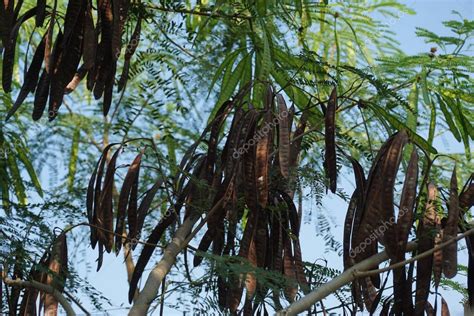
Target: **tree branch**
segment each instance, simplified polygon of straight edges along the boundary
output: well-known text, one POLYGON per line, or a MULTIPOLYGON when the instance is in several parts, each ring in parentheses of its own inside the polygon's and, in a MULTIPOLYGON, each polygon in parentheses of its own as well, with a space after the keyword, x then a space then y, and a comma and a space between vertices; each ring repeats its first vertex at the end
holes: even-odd
MULTIPOLYGON (((341 274, 329 282, 324 284, 299 300, 293 303, 286 308, 277 312, 276 315, 280 316, 287 315, 296 315, 310 308, 312 305, 338 290, 340 288, 358 278, 372 275, 398 268, 401 266, 420 259, 440 249, 469 235, 474 233, 474 228, 471 229, 458 236, 447 241, 431 249, 405 261, 395 264, 383 269, 368 271, 366 271, 389 259, 388 255, 385 251, 378 253, 371 257, 366 259, 346 270, 341 274)), ((417 242, 411 242, 407 244, 406 252, 410 252, 417 249, 417 242)))
POLYGON ((445 247, 464 238, 469 235, 474 233, 474 228, 473 228, 461 234, 454 238, 450 239, 443 243, 442 243, 435 247, 422 253, 408 259, 391 265, 387 267, 375 270, 365 271, 354 271, 356 278, 360 278, 378 274, 399 268, 408 264, 412 262, 417 261, 424 258, 445 247))
POLYGON ((162 259, 160 261, 153 269, 150 273, 143 289, 136 299, 128 315, 134 315, 139 316, 146 315, 151 303, 156 297, 160 286, 164 278, 171 269, 171 268, 175 262, 177 256, 186 245, 185 240, 194 225, 199 218, 197 214, 193 215, 190 215, 177 230, 171 242, 164 250, 162 259))
POLYGON ((217 202, 207 214, 206 216, 193 231, 193 227, 200 217, 199 214, 193 214, 188 216, 177 230, 170 244, 164 249, 162 258, 158 264, 153 268, 148 277, 144 287, 136 299, 128 315, 134 315, 139 316, 146 315, 152 301, 157 297, 160 286, 163 281, 165 276, 168 274, 175 262, 177 256, 188 244, 191 240, 203 226, 207 221, 207 219, 221 207, 224 202, 225 196, 217 202))
POLYGON ((76 315, 69 302, 65 298, 58 290, 51 286, 35 281, 26 281, 18 279, 13 280, 9 278, 4 278, 3 280, 5 284, 15 287, 28 288, 34 288, 43 292, 53 295, 56 299, 59 302, 66 312, 67 316, 74 316, 76 315))

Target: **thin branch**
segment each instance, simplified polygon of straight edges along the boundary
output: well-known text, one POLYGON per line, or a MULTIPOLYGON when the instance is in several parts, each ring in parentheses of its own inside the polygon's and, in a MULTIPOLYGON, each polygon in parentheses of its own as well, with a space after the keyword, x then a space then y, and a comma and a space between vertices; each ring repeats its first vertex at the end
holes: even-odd
POLYGON ((91 315, 74 296, 68 292, 64 290, 64 294, 72 301, 83 311, 86 316, 90 316, 91 315))
MULTIPOLYGON (((341 274, 329 282, 324 284, 299 300, 293 303, 286 308, 277 312, 276 315, 280 316, 287 315, 296 315, 310 308, 315 303, 323 299, 345 285, 353 281, 362 275, 362 271, 366 271, 389 259, 387 252, 383 251, 358 263, 345 271, 341 274)), ((427 251, 431 253, 453 242, 455 242, 473 233, 474 233, 474 228, 471 229, 460 235, 447 241, 444 243, 427 251)), ((407 243, 406 252, 410 252, 416 250, 417 246, 416 242, 407 243)), ((414 261, 420 258, 420 256, 426 256, 430 254, 423 253, 414 257, 414 261)), ((399 267, 398 264, 394 264, 389 270, 399 267)), ((409 263, 411 262, 403 262, 403 265, 409 263)), ((380 269, 373 272, 383 270, 385 269, 380 269)))
POLYGON ((381 269, 366 271, 354 271, 356 278, 366 277, 378 274, 392 270, 402 267, 412 262, 414 262, 424 258, 445 247, 464 238, 469 235, 474 233, 474 228, 473 228, 461 234, 454 238, 448 240, 440 244, 439 245, 424 252, 408 259, 404 261, 396 263, 381 269))
MULTIPOLYGON (((130 243, 129 243, 125 245, 124 250, 124 256, 125 264, 127 275, 127 282, 130 284, 133 274, 134 268, 135 270, 135 265, 132 256, 132 247, 130 243)), ((135 301, 139 294, 139 291, 137 287, 133 298, 133 301, 135 301)), ((125 238, 126 238, 126 234, 124 233, 125 238)))
POLYGON ((163 316, 164 308, 165 297, 166 283, 166 275, 162 283, 162 290, 160 306, 160 316, 163 316))
POLYGON ((75 316, 76 314, 72 308, 70 304, 62 294, 58 290, 51 286, 35 281, 26 281, 18 279, 13 280, 9 278, 3 278, 4 283, 9 286, 25 288, 34 288, 40 291, 53 295, 57 301, 61 304, 65 311, 68 316, 75 316))
MULTIPOLYGON (((64 233, 67 233, 73 229, 80 226, 89 226, 102 231, 113 234, 115 236, 119 236, 126 241, 153 247, 158 248, 164 248, 164 246, 157 244, 151 243, 133 238, 125 237, 123 235, 116 233, 115 232, 96 225, 85 222, 80 222, 82 223, 75 224, 63 230, 64 233)), ((197 248, 193 247, 194 246, 187 245, 186 247, 193 251, 197 251, 197 248)))
POLYGON ((242 19, 249 20, 253 18, 248 15, 244 15, 236 13, 237 14, 227 14, 220 11, 216 11, 212 12, 211 9, 207 9, 203 8, 199 10, 193 10, 178 8, 172 8, 155 5, 149 4, 145 5, 146 8, 165 12, 174 13, 189 14, 193 15, 206 16, 212 18, 219 18, 238 19, 242 19))

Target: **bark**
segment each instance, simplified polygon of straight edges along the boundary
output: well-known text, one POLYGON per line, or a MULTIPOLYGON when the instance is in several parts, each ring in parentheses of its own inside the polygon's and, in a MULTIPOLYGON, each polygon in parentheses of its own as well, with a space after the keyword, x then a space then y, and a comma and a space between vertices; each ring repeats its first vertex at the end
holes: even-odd
POLYGON ((160 286, 164 278, 168 273, 170 271, 176 260, 177 255, 186 247, 187 241, 187 237, 191 232, 194 225, 200 217, 197 215, 190 215, 177 230, 171 242, 164 250, 162 259, 160 261, 153 269, 148 276, 145 286, 140 292, 133 305, 129 313, 129 315, 141 316, 146 315, 152 301, 157 297, 160 286))
POLYGON ((68 316, 75 316, 76 314, 72 308, 70 304, 60 292, 56 289, 51 286, 35 281, 24 281, 18 279, 14 280, 7 278, 2 279, 6 284, 14 287, 29 288, 34 288, 38 290, 49 294, 53 296, 59 303, 63 308, 68 316))

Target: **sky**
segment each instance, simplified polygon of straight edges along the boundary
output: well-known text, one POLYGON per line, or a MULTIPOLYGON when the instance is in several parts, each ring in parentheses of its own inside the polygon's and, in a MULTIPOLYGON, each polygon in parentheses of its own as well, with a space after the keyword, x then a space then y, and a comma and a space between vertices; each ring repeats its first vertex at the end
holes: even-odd
MULTIPOLYGON (((402 15, 399 20, 394 22, 392 28, 397 33, 396 37, 401 44, 401 49, 410 54, 415 54, 423 52, 428 52, 433 45, 425 43, 415 36, 415 27, 421 27, 429 29, 436 33, 447 34, 447 30, 442 26, 441 21, 455 18, 450 12, 457 9, 465 18, 474 19, 474 0, 444 0, 440 1, 426 0, 415 0, 413 1, 403 1, 416 11, 417 15, 402 15)), ((99 273, 95 272, 95 260, 97 255, 96 251, 88 251, 87 256, 79 265, 79 273, 87 276, 89 282, 104 293, 110 300, 114 306, 104 306, 110 315, 126 315, 126 310, 122 307, 128 307, 127 297, 128 289, 125 270, 123 263, 123 256, 105 255, 103 267, 99 273)), ((303 260, 312 262, 322 257, 331 262, 331 268, 342 269, 342 258, 332 253, 322 253, 323 238, 317 236, 315 218, 313 217, 312 223, 302 225, 301 240, 303 260)), ((342 227, 347 206, 345 202, 328 195, 324 200, 325 215, 329 215, 333 235, 342 241, 342 227)), ((457 293, 442 291, 443 295, 448 302, 451 310, 451 315, 463 315, 463 310, 459 303, 461 297, 457 293)), ((347 192, 352 192, 354 187, 351 175, 342 176, 341 186, 345 188, 347 192)), ((464 147, 460 144, 450 143, 448 150, 459 153, 464 147)), ((462 249, 459 263, 467 266, 467 251, 462 249)), ((166 308, 165 315, 183 315, 166 308)), ((307 205, 304 212, 317 211, 314 206, 307 205)), ((325 306, 331 306, 335 301, 328 300, 325 306)), ((465 277, 457 278, 461 283, 465 283, 465 277)), ((92 311, 94 309, 86 303, 85 307, 92 311)), ((105 313, 95 313, 92 315, 102 315, 105 313)), ((438 140, 441 147, 444 143, 438 140)))

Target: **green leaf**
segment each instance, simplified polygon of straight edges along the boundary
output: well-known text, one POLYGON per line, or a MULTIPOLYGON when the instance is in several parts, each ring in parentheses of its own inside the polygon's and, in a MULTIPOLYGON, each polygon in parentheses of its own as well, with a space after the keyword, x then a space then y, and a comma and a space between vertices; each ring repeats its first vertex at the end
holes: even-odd
POLYGON ((436 94, 437 99, 440 106, 440 108, 444 116, 445 120, 449 127, 451 132, 458 142, 461 142, 461 136, 458 129, 455 124, 452 118, 452 114, 448 111, 446 104, 439 94, 436 94))
POLYGON ((20 143, 16 143, 16 146, 15 146, 18 157, 24 166, 35 188, 35 189, 40 196, 43 197, 43 191, 39 180, 32 164, 30 160, 27 155, 28 151, 27 147, 19 144, 20 143))
POLYGON ((231 64, 226 68, 222 82, 220 95, 217 102, 217 106, 215 106, 210 115, 208 121, 209 123, 213 119, 220 105, 227 100, 229 100, 238 84, 241 78, 243 72, 247 63, 247 60, 249 57, 248 53, 239 63, 234 70, 231 64))
POLYGON ((262 39, 263 43, 262 68, 260 74, 262 80, 265 80, 270 72, 272 68, 271 51, 270 46, 271 48, 271 37, 268 33, 267 29, 263 26, 262 39))
POLYGON ((225 72, 222 83, 221 92, 217 104, 218 106, 231 97, 240 80, 243 71, 247 62, 248 55, 246 55, 233 70, 232 64, 228 66, 225 72))
POLYGON ((2 154, 0 157, 0 191, 2 200, 2 204, 3 208, 7 214, 7 215, 10 214, 11 210, 10 205, 9 188, 9 184, 8 182, 9 176, 6 169, 6 162, 5 158, 2 154))
POLYGON ((391 114, 381 107, 372 105, 370 102, 369 105, 376 115, 384 119, 392 125, 395 129, 400 130, 406 130, 411 140, 424 150, 433 154, 437 154, 438 153, 436 149, 422 137, 412 130, 405 124, 403 123, 397 118, 391 114))
POLYGON ((449 96, 443 95, 442 98, 446 103, 454 116, 455 120, 460 128, 461 137, 463 141, 466 153, 466 157, 470 160, 470 152, 469 135, 472 139, 472 127, 469 122, 464 116, 460 108, 460 101, 459 103, 454 100, 449 96))
POLYGON ((20 171, 18 167, 17 160, 15 159, 17 155, 11 152, 7 157, 8 167, 9 168, 12 181, 16 196, 17 196, 19 204, 25 204, 27 203, 27 199, 26 192, 22 179, 20 171))
MULTIPOLYGON (((245 63, 244 68, 241 77, 239 87, 241 89, 245 87, 252 79, 252 59, 250 54, 249 56, 246 60, 246 65, 245 63)), ((246 101, 250 101, 250 94, 249 94, 245 96, 244 100, 246 101)))
POLYGON ((441 88, 440 90, 443 96, 445 96, 451 98, 458 98, 468 103, 473 104, 474 104, 474 94, 466 93, 466 92, 459 89, 453 89, 441 88))
POLYGON ((218 68, 215 73, 210 85, 208 95, 209 96, 215 84, 219 78, 222 74, 224 70, 230 67, 231 68, 235 61, 238 56, 242 50, 243 49, 238 49, 226 56, 226 57, 222 63, 218 68))
POLYGON ((429 94, 427 82, 427 75, 426 70, 423 70, 421 73, 421 83, 423 100, 426 106, 431 106, 431 100, 429 94))

